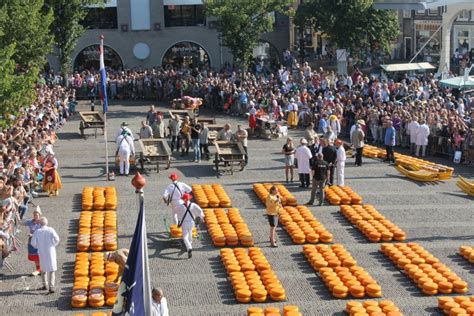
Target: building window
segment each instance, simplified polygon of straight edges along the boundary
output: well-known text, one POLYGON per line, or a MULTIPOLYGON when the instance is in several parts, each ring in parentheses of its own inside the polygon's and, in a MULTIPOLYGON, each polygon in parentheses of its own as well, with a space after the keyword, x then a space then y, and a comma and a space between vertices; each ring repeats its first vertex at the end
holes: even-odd
POLYGON ((468 21, 469 19, 469 11, 467 10, 462 10, 459 14, 457 20, 458 21, 468 21))
POLYGON ((164 5, 165 21, 165 27, 191 26, 201 26, 205 25, 205 15, 203 9, 203 5, 164 5))
POLYGON ((471 10, 471 21, 474 21, 474 10, 471 10))
POLYGON ((87 29, 117 29, 117 7, 106 7, 104 8, 87 8, 88 12, 85 18, 81 24, 87 29))
POLYGON ((466 54, 469 50, 470 47, 469 42, 469 30, 468 30, 462 29, 464 30, 459 30, 456 35, 457 35, 457 46, 454 48, 458 49, 461 54, 466 54))
POLYGON ((416 11, 416 15, 425 15, 425 10, 416 10, 415 13, 416 11))
POLYGON ((436 9, 430 9, 428 10, 428 14, 432 16, 437 16, 438 14, 438 8, 434 8, 436 9))
POLYGON ((198 44, 193 42, 184 41, 175 44, 167 50, 163 58, 162 62, 162 66, 166 68, 173 67, 184 67, 192 69, 198 67, 210 67, 210 59, 208 54, 204 48, 198 44))
POLYGON ((403 10, 403 18, 407 18, 410 19, 411 17, 411 12, 413 11, 409 10, 403 10))

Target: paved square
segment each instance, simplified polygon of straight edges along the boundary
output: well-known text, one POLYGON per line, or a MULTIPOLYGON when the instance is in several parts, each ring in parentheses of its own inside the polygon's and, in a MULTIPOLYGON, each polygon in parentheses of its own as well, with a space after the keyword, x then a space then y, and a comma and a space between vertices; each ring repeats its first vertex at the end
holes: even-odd
MULTIPOLYGON (((248 304, 237 304, 218 255, 220 250, 212 246, 207 232, 202 232, 202 240, 195 240, 193 258, 189 261, 186 255, 179 256, 179 249, 164 237, 164 221, 171 214, 160 197, 168 182, 168 174, 177 170, 186 183, 221 183, 231 199, 233 206, 238 208, 253 234, 257 246, 261 247, 286 290, 288 303, 260 304, 279 306, 290 304, 298 305, 304 315, 342 315, 347 300, 335 300, 304 258, 301 246, 293 245, 288 235, 280 229, 278 249, 270 248, 268 240, 268 224, 264 214, 264 206, 252 191, 252 184, 256 182, 284 180, 284 164, 281 149, 284 139, 268 141, 251 139, 249 143, 250 162, 244 171, 217 178, 211 162, 191 163, 192 153, 185 160, 176 155, 170 170, 148 173, 145 194, 151 275, 154 286, 162 287, 167 298, 171 315, 245 315, 248 304)), ((92 309, 73 311, 70 304, 80 205, 80 196, 83 186, 115 185, 118 192, 118 227, 119 247, 129 247, 134 229, 138 209, 134 191, 130 184, 131 177, 117 177, 115 183, 104 182, 105 153, 103 136, 81 139, 78 133, 78 118, 69 121, 59 133, 59 141, 55 146, 64 187, 59 197, 52 198, 42 197, 35 199, 61 238, 61 243, 58 249, 58 292, 50 296, 34 290, 39 285, 33 277, 20 278, 32 271, 33 266, 26 258, 26 228, 19 235, 25 246, 8 261, 17 267, 14 273, 6 273, 0 279, 1 314, 6 315, 71 315, 75 312, 91 313, 92 309)), ((392 167, 377 160, 364 158, 364 165, 360 168, 352 167, 353 159, 348 159, 346 167, 346 183, 363 197, 365 203, 374 205, 378 211, 407 232, 408 240, 418 242, 469 283, 471 287, 469 294, 474 294, 473 266, 456 254, 460 245, 474 245, 473 200, 456 188, 455 178, 436 185, 425 185, 405 179, 392 167)), ((378 250, 381 245, 371 243, 340 214, 337 206, 325 205, 321 207, 311 207, 312 212, 334 236, 334 242, 343 244, 353 256, 381 285, 384 298, 393 300, 405 315, 434 315, 438 314, 436 297, 427 297, 383 255, 378 250)), ((148 104, 128 103, 124 105, 112 105, 108 114, 109 140, 112 140, 121 122, 126 120, 134 132, 139 131, 140 121, 145 118, 148 104)), ((309 200, 309 191, 302 191, 295 182, 287 186, 301 204, 309 200)), ((455 173, 472 178, 474 169, 455 165, 455 173)), ((238 119, 217 115, 217 123, 231 121, 235 130, 238 119)), ((109 142, 109 154, 111 158, 115 151, 115 143, 109 142)), ((292 131, 291 135, 296 139, 302 135, 302 131, 292 131)), ((83 103, 79 109, 87 110, 83 103)), ((438 160, 445 165, 447 160, 438 160)))

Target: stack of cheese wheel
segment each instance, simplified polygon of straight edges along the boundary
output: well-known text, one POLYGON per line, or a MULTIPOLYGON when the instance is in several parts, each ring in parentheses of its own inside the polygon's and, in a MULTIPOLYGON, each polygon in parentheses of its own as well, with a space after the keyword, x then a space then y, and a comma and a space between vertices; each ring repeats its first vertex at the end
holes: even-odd
POLYGON ((328 232, 324 226, 317 220, 306 206, 299 206, 293 207, 289 206, 285 206, 283 210, 281 210, 279 217, 280 222, 282 223, 285 229, 290 235, 295 244, 312 243, 322 242, 327 243, 332 242, 333 238, 332 234, 328 232))
POLYGON ((105 207, 105 189, 102 187, 94 187, 93 192, 93 209, 98 210, 103 210, 105 207))
POLYGON ((378 301, 372 300, 368 300, 363 302, 357 301, 351 301, 347 302, 346 307, 346 311, 349 315, 353 316, 366 315, 376 315, 399 316, 403 316, 398 307, 394 303, 393 301, 389 300, 384 300, 378 301))
POLYGON ((397 226, 388 220, 371 205, 341 205, 340 210, 346 218, 360 230, 371 242, 390 241, 394 240, 398 241, 402 241, 406 239, 406 233, 397 226))
POLYGON ((384 158, 386 157, 386 153, 385 149, 369 145, 365 145, 363 148, 363 156, 370 158, 384 158))
POLYGON ((461 245, 459 254, 462 256, 471 263, 474 263, 474 248, 467 246, 462 246, 461 245))
POLYGON ((111 210, 115 210, 117 207, 117 195, 115 187, 105 187, 105 209, 111 210))
POLYGON ((220 203, 219 199, 217 195, 214 191, 211 185, 202 185, 202 187, 206 195, 208 202, 208 206, 211 207, 219 207, 220 203))
POLYGON ((346 186, 330 186, 325 188, 325 195, 330 204, 335 205, 341 205, 339 204, 348 205, 356 205, 362 203, 362 197, 353 191, 350 187, 346 186))
POLYGON ((299 307, 295 305, 285 305, 287 306, 283 306, 282 314, 279 307, 268 306, 264 308, 256 307, 249 307, 247 310, 247 316, 268 316, 272 315, 293 316, 300 316, 303 314, 299 311, 299 307))
POLYGON ((410 278, 414 281, 424 294, 429 295, 434 295, 439 293, 446 294, 456 293, 460 294, 468 292, 468 284, 464 281, 455 273, 445 265, 439 261, 439 259, 434 256, 417 243, 408 243, 406 244, 399 243, 395 244, 381 244, 381 252, 385 254, 398 268, 403 269, 410 278))
POLYGON ((269 298, 274 301, 281 301, 286 300, 286 294, 278 278, 260 249, 261 248, 252 247, 247 249, 243 248, 238 248, 232 249, 228 248, 224 248, 220 250, 221 259, 226 269, 232 284, 238 302, 247 303, 251 301, 258 302, 264 302, 269 298))
POLYGON ((239 210, 235 208, 231 208, 226 211, 225 209, 204 209, 205 221, 209 232, 214 245, 217 247, 222 247, 226 245, 231 246, 237 246, 239 243, 244 246, 253 246, 254 243, 252 235, 247 225, 241 216, 239 210))
POLYGON ((105 305, 105 300, 104 285, 106 280, 105 273, 105 260, 103 252, 95 252, 91 254, 90 269, 90 275, 91 279, 89 285, 88 304, 92 307, 101 307, 105 305))
POLYGON ((231 207, 231 200, 227 194, 221 184, 212 184, 212 187, 219 200, 219 206, 222 207, 227 208, 231 207))
POLYGON ((296 198, 289 192, 285 186, 279 183, 265 183, 261 184, 256 182, 253 186, 254 191, 262 202, 265 203, 266 199, 269 194, 269 191, 272 186, 276 187, 281 200, 283 206, 296 206, 297 202, 296 198))
POLYGON ((206 194, 203 189, 201 185, 192 185, 192 190, 193 196, 196 202, 201 208, 205 208, 209 207, 209 202, 207 198, 206 194))
POLYGON ((87 297, 89 285, 90 278, 89 277, 89 257, 87 253, 83 252, 78 252, 76 256, 74 275, 74 283, 72 293, 72 299, 71 303, 72 307, 79 308, 83 308, 87 306, 87 297))
POLYGON ((104 218, 105 216, 103 211, 94 211, 92 215, 91 239, 91 249, 94 251, 102 251, 104 248, 104 218))
POLYGON ((86 251, 89 249, 91 240, 91 233, 92 213, 94 212, 88 211, 82 211, 80 215, 79 224, 79 229, 77 243, 77 251, 86 251))
POLYGON ((104 246, 105 250, 109 251, 113 251, 117 250, 118 245, 117 242, 117 216, 115 211, 109 210, 105 210, 107 211, 104 211, 105 218, 104 219, 104 229, 103 227, 104 236, 103 240, 104 242, 104 246))
POLYGON ((82 193, 82 210, 86 210, 88 211, 93 209, 93 188, 91 187, 84 187, 82 193))
POLYGON ((431 172, 435 174, 437 179, 442 180, 446 180, 451 179, 453 174, 454 168, 439 164, 434 163, 429 161, 406 155, 399 154, 395 154, 396 164, 406 168, 406 169, 415 171, 419 171, 419 170, 431 172))
MULTIPOLYGON (((182 232, 182 228, 175 224, 171 224, 169 228, 170 232, 170 237, 173 238, 182 238, 183 236, 182 232)), ((193 237, 196 237, 197 235, 197 230, 195 226, 194 225, 192 235, 193 233, 193 237)))
POLYGON ((362 298, 366 296, 373 297, 382 297, 381 288, 377 283, 362 267, 358 266, 356 262, 348 251, 342 245, 337 244, 331 246, 321 245, 303 245, 303 253, 315 271, 319 272, 320 276, 332 293, 335 298, 346 298, 349 294, 355 298, 362 298))
POLYGON ((115 281, 119 272, 119 268, 118 264, 114 262, 110 262, 106 261, 105 264, 105 273, 106 279, 104 284, 104 288, 105 300, 107 306, 114 306, 117 296, 119 284, 118 285, 115 281))
POLYGON ((438 308, 442 310, 445 315, 474 315, 474 296, 457 296, 453 297, 438 297, 438 308))

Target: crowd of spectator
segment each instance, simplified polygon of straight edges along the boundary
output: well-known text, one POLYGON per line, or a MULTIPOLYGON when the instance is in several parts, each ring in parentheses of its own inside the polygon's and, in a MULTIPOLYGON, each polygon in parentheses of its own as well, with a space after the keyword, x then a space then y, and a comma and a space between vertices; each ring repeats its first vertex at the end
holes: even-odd
POLYGON ((0 225, 0 247, 2 254, 0 258, 0 268, 5 263, 4 259, 11 253, 18 250, 17 235, 19 225, 27 226, 28 242, 28 259, 36 264, 33 274, 38 275, 41 270, 38 250, 42 245, 31 244, 36 231, 46 226, 39 206, 31 214, 27 213, 34 198, 41 194, 46 193, 50 196, 57 196, 61 187, 61 182, 58 172, 58 163, 54 151, 54 144, 56 140, 56 130, 62 126, 70 114, 71 109, 75 112, 75 101, 74 91, 52 83, 46 84, 44 78, 36 85, 36 99, 30 106, 21 108, 16 116, 8 118, 13 122, 11 126, 0 131, 0 204, 1 208, 0 225))
MULTIPOLYGON (((457 151, 473 145, 471 133, 474 98, 468 93, 463 94, 458 90, 442 88, 433 74, 427 74, 412 76, 405 75, 401 80, 382 79, 364 74, 356 68, 350 75, 340 75, 332 71, 321 69, 313 69, 307 62, 300 64, 293 62, 273 72, 244 72, 227 68, 218 72, 208 69, 168 69, 158 68, 108 72, 108 96, 112 99, 123 99, 167 101, 187 95, 202 98, 206 107, 225 112, 234 115, 244 115, 251 112, 270 114, 276 119, 288 119, 288 114, 296 111, 299 125, 307 126, 310 122, 314 122, 316 131, 329 134, 335 137, 339 135, 348 136, 350 127, 358 120, 365 120, 364 131, 368 139, 376 144, 382 144, 387 121, 391 120, 396 131, 396 146, 410 147, 408 124, 414 119, 426 122, 430 131, 428 153, 439 153, 451 156, 457 151)), ((73 74, 68 80, 79 95, 93 99, 97 96, 98 73, 87 72, 73 74)), ((292 116, 291 124, 296 124, 292 116)))

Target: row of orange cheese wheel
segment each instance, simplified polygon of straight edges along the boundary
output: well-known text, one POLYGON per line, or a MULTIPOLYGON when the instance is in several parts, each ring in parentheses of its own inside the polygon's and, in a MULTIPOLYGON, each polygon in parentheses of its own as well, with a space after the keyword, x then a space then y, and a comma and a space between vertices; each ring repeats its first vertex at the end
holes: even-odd
POLYGON ((283 206, 297 206, 297 200, 288 190, 283 184, 277 183, 253 183, 253 189, 256 194, 263 203, 265 203, 267 198, 269 194, 269 191, 272 186, 276 186, 281 201, 283 206))
POLYGON ((445 315, 459 316, 463 315, 474 315, 474 296, 457 296, 453 297, 449 296, 438 297, 438 308, 442 310, 445 315))
POLYGON ((238 209, 234 208, 231 208, 226 211, 225 209, 204 209, 205 221, 210 235, 214 245, 217 247, 230 246, 236 246, 240 244, 243 246, 253 246, 254 242, 253 237, 247 225, 241 215, 238 209))
POLYGON ((474 248, 469 246, 461 246, 460 249, 459 254, 471 263, 474 263, 474 248))
POLYGON ((468 284, 444 264, 440 260, 430 253, 417 243, 399 243, 395 244, 381 244, 381 252, 384 254, 410 277, 422 291, 425 295, 447 294, 456 293, 460 294, 468 292, 468 284))
POLYGON ((77 244, 77 251, 86 251, 90 249, 94 251, 100 251, 104 250, 113 251, 117 249, 117 216, 115 211, 108 210, 106 211, 82 211, 80 215, 79 224, 79 228, 77 244))
POLYGON ((307 207, 299 205, 295 207, 290 206, 286 206, 280 211, 279 220, 285 229, 290 235, 295 244, 314 243, 322 242, 325 243, 329 243, 333 241, 333 235, 325 228, 323 224, 318 221, 307 207))
POLYGON ((303 252, 308 261, 315 271, 317 271, 335 298, 347 298, 349 294, 355 298, 362 298, 367 296, 375 298, 382 296, 381 288, 377 283, 362 267, 358 266, 356 261, 346 249, 340 244, 335 244, 331 246, 319 244, 320 245, 303 245, 303 252))
POLYGON ((231 199, 229 197, 222 186, 223 185, 217 184, 211 184, 213 185, 205 184, 203 185, 195 184, 191 186, 192 188, 193 195, 196 202, 201 208, 231 207, 232 205, 231 199))
POLYGON ((118 284, 114 282, 117 276, 120 267, 115 262, 107 262, 105 258, 105 254, 101 252, 95 252, 90 254, 83 252, 78 252, 76 256, 74 275, 74 283, 71 302, 72 307, 81 308, 88 306, 92 307, 113 306, 117 296, 118 284))
POLYGON ((351 301, 347 302, 346 307, 346 312, 351 316, 404 316, 394 302, 390 300, 384 300, 378 301, 372 300, 368 300, 363 302, 357 301, 351 301))
MULTIPOLYGON (((171 238, 182 238, 183 236, 182 232, 182 228, 175 224, 171 224, 169 228, 171 238)), ((192 231, 193 238, 197 236, 197 229, 194 225, 192 231)))
MULTIPOLYGON (((94 312, 89 315, 91 316, 112 316, 112 312, 94 312)), ((88 316, 88 314, 80 313, 75 313, 74 316, 88 316)))
POLYGON ((247 316, 301 316, 302 314, 300 311, 298 306, 294 305, 287 305, 283 307, 281 312, 280 308, 272 306, 268 306, 264 308, 258 307, 249 307, 247 310, 247 316))
POLYGON ((83 188, 82 195, 82 210, 93 210, 116 209, 117 205, 117 195, 115 187, 87 187, 87 186, 83 188))
POLYGON ((248 248, 222 248, 220 251, 221 261, 225 267, 233 288, 237 301, 243 303, 248 303, 251 301, 261 303, 266 302, 269 298, 273 301, 282 301, 286 300, 286 294, 284 289, 276 274, 272 269, 270 264, 264 255, 261 249, 257 247, 252 247, 248 248))
POLYGON ((372 206, 373 205, 341 205, 340 208, 341 213, 365 235, 370 241, 375 242, 385 241, 384 242, 395 240, 396 241, 402 241, 406 239, 406 233, 396 225, 389 221, 372 206))
POLYGON ((324 189, 325 194, 325 198, 329 201, 330 204, 335 205, 356 205, 362 203, 362 197, 356 193, 348 186, 326 186, 324 189))

